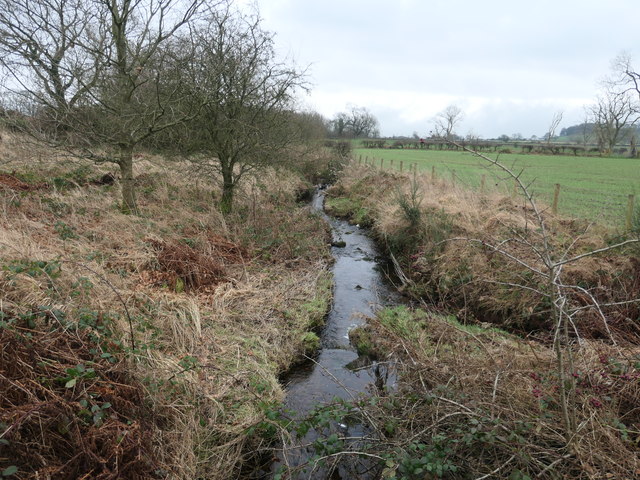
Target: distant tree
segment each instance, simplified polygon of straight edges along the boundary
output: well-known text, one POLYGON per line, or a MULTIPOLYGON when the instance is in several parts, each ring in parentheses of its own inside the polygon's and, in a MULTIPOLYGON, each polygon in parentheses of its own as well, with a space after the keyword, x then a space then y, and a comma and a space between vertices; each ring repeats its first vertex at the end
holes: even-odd
MULTIPOLYGON (((614 70, 617 74, 617 79, 616 84, 625 92, 631 92, 631 94, 635 96, 636 102, 640 102, 640 73, 637 72, 632 65, 631 57, 627 54, 623 54, 614 59, 614 70)), ((631 146, 630 153, 630 158, 636 158, 638 154, 636 141, 637 129, 630 134, 630 142, 631 146)))
POLYGON ((594 124, 589 122, 589 115, 587 114, 583 122, 583 123, 562 128, 560 132, 560 136, 564 136, 573 138, 576 143, 582 143, 583 145, 587 145, 593 135, 594 129, 594 124))
POLYGON ((300 139, 305 142, 311 142, 326 139, 329 134, 329 120, 317 112, 311 111, 303 111, 301 112, 292 112, 292 118, 291 119, 293 127, 298 130, 299 136, 300 139))
POLYGON ((640 101, 640 74, 633 67, 631 58, 628 54, 624 53, 614 59, 613 64, 614 77, 608 82, 619 88, 618 91, 631 92, 635 94, 640 101))
POLYGON ((557 129, 561 122, 563 118, 563 111, 559 111, 554 114, 552 119, 548 130, 545 136, 547 144, 550 144, 552 139, 555 137, 557 129))
POLYGON ((509 135, 503 134, 496 139, 502 142, 508 142, 510 139, 509 135))
POLYGON ((434 117, 433 121, 436 135, 448 139, 453 139, 455 132, 455 128, 457 127, 464 117, 463 111, 456 105, 450 105, 434 117))
POLYGON ((524 140, 523 139, 523 135, 520 133, 515 133, 511 135, 511 140, 518 141, 524 140))
POLYGON ((616 91, 607 87, 603 93, 597 97, 596 103, 589 107, 591 120, 594 124, 594 133, 599 146, 602 151, 610 154, 623 135, 638 119, 638 106, 628 91, 616 91))
POLYGON ((379 123, 376 117, 364 107, 353 106, 347 111, 337 113, 331 122, 333 134, 338 137, 358 138, 362 137, 367 138, 373 138, 379 136, 379 123))
POLYGON ((580 132, 582 144, 586 147, 591 140, 595 129, 595 125, 589 122, 589 119, 587 115, 584 122, 580 126, 580 132))
POLYGON ((481 136, 477 134, 471 130, 472 131, 469 131, 465 137, 465 141, 470 142, 477 142, 481 140, 481 136))

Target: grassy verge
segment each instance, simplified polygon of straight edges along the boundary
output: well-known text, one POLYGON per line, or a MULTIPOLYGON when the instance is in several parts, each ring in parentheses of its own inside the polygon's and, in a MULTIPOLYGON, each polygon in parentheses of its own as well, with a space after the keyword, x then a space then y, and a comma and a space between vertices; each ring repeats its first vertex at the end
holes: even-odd
POLYGON ((186 165, 145 156, 136 165, 141 217, 122 215, 118 208, 118 182, 103 176, 110 172, 56 157, 51 151, 23 147, 19 139, 3 136, 3 163, 0 178, 0 333, 3 345, 0 367, 0 471, 10 478, 125 478, 226 479, 248 474, 272 439, 264 421, 284 395, 277 376, 317 346, 312 332, 321 325, 331 297, 331 280, 327 272, 329 235, 323 222, 294 200, 305 184, 296 176, 283 171, 262 173, 260 181, 248 181, 239 193, 236 214, 223 219, 212 201, 219 193, 212 180, 194 180, 186 165))
POLYGON ((382 310, 367 326, 350 334, 357 348, 382 364, 395 363, 399 377, 397 390, 379 390, 377 395, 349 406, 336 404, 337 411, 366 412, 360 418, 378 435, 362 448, 377 461, 382 478, 505 478, 522 480, 536 478, 634 478, 639 470, 637 437, 640 433, 638 378, 640 374, 640 330, 638 245, 634 244, 595 255, 581 256, 625 239, 636 240, 637 231, 626 237, 612 237, 608 229, 595 228, 579 220, 542 213, 545 228, 542 232, 533 209, 514 203, 509 196, 492 193, 481 195, 420 174, 413 176, 354 165, 328 194, 354 213, 365 208, 372 220, 373 232, 396 260, 405 291, 430 310, 455 312, 455 316, 434 314, 422 309, 395 308, 382 310), (571 316, 566 333, 556 333, 543 252, 555 259, 576 258, 562 267, 562 282, 553 284, 562 292, 571 316), (575 431, 566 419, 574 419, 575 431))
POLYGON ((638 384, 633 379, 640 375, 638 356, 622 356, 617 348, 598 342, 584 343, 577 357, 575 374, 580 387, 571 406, 576 412, 581 428, 570 447, 566 447, 560 426, 562 422, 558 384, 553 351, 543 345, 524 340, 497 329, 463 325, 450 317, 399 307, 383 310, 355 335, 359 342, 376 351, 380 361, 394 359, 400 378, 397 390, 384 392, 366 402, 367 418, 382 435, 379 441, 370 442, 368 453, 381 458, 380 471, 383 478, 449 478, 454 479, 481 478, 485 475, 511 479, 554 478, 594 479, 599 478, 633 478, 638 472, 638 446, 632 439, 638 434, 638 384))

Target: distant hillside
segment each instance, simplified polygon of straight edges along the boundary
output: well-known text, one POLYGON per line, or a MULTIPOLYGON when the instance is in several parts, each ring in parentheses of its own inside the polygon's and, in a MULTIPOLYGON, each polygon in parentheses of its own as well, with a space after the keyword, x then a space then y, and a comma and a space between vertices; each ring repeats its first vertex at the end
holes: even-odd
POLYGON ((595 127, 595 123, 582 123, 582 124, 570 126, 571 127, 563 128, 560 132, 560 136, 564 137, 565 136, 569 137, 572 136, 581 136, 585 134, 593 134, 595 127))
MULTIPOLYGON (((580 124, 571 126, 561 129, 558 140, 569 142, 584 143, 585 141, 588 143, 596 143, 595 132, 595 123, 582 123, 580 124)), ((618 143, 628 144, 632 133, 636 135, 640 135, 640 125, 635 125, 637 126, 630 127, 626 134, 622 136, 618 143)))

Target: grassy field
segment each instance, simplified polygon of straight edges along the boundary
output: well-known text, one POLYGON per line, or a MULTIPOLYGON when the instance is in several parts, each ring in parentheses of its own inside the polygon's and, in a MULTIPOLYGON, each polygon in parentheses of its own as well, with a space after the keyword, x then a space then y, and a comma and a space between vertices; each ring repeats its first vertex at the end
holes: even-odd
MULTIPOLYGON (((624 228, 629 194, 636 194, 636 207, 640 199, 640 159, 614 158, 502 154, 499 158, 500 162, 518 172, 522 171, 522 178, 528 183, 532 182, 531 190, 541 204, 550 205, 553 198, 554 184, 561 184, 561 189, 558 211, 562 214, 593 220, 618 228, 624 228)), ((402 160, 404 170, 415 163, 419 171, 431 172, 435 165, 436 176, 450 181, 454 175, 457 183, 479 189, 482 175, 486 174, 486 186, 506 192, 513 193, 513 180, 507 180, 494 168, 487 168, 487 162, 466 152, 450 151, 383 149, 372 149, 356 148, 354 152, 354 158, 375 159, 374 164, 380 167, 380 159, 384 159, 384 168, 390 168, 393 159, 393 168, 399 169, 402 160)), ((489 158, 495 158, 495 154, 490 154, 489 158)))

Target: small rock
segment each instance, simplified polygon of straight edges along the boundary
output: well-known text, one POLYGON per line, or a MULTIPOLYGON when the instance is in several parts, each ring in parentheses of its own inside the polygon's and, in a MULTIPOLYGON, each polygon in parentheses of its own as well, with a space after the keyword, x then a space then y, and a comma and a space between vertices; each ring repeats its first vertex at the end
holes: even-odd
POLYGON ((334 241, 330 244, 334 247, 341 248, 345 248, 346 246, 346 242, 341 240, 339 241, 334 241))

